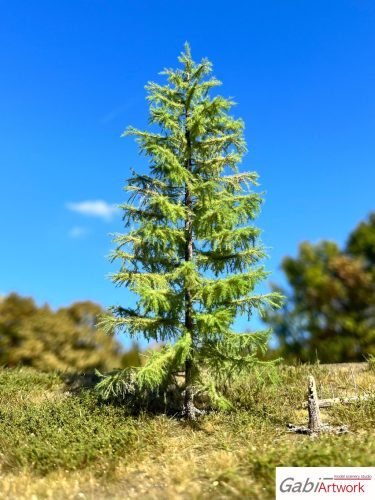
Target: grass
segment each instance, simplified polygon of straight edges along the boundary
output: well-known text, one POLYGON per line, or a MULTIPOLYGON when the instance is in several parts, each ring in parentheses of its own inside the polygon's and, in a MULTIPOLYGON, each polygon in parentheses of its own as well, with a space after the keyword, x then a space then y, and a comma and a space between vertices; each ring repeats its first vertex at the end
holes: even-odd
POLYGON ((219 499, 244 498, 266 500, 274 497, 275 466, 369 466, 375 462, 375 398, 321 411, 325 421, 337 425, 346 424, 351 432, 342 436, 322 436, 313 438, 286 432, 286 423, 305 424, 307 416, 306 410, 300 407, 306 393, 307 375, 311 373, 315 376, 320 397, 342 397, 360 393, 375 394, 375 371, 363 365, 354 365, 279 367, 279 382, 274 385, 249 377, 232 388, 229 395, 236 409, 229 413, 212 413, 191 424, 163 416, 141 415, 137 417, 130 416, 124 407, 100 403, 88 389, 75 394, 69 393, 63 378, 56 374, 42 374, 26 369, 0 371, 0 498, 21 499, 116 499, 131 498, 154 499, 219 499))

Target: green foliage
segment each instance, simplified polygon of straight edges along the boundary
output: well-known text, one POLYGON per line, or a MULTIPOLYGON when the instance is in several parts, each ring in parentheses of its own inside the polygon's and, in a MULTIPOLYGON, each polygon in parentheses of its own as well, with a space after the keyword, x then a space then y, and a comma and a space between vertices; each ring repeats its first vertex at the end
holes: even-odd
POLYGON ((131 367, 127 368, 103 375, 99 373, 102 379, 96 386, 96 390, 99 395, 105 399, 121 399, 126 400, 128 406, 133 408, 150 407, 151 399, 154 398, 153 405, 156 409, 161 405, 158 396, 164 396, 173 385, 173 391, 177 390, 178 384, 177 379, 178 371, 189 356, 192 344, 190 335, 186 334, 180 337, 173 345, 165 345, 159 350, 151 350, 147 357, 145 364, 141 368, 131 367))
POLYGON ((31 366, 43 371, 56 370, 73 370, 84 371, 97 368, 102 369, 108 369, 122 366, 121 351, 120 345, 101 331, 96 329, 97 317, 102 311, 99 305, 89 302, 80 302, 54 312, 46 305, 38 308, 31 298, 24 298, 14 293, 0 299, 0 364, 8 367, 20 365, 31 366))
MULTIPOLYGON (((135 136, 141 154, 149 159, 149 174, 137 174, 134 170, 125 188, 129 198, 122 206, 126 234, 118 234, 114 240, 117 246, 110 259, 120 263, 120 269, 111 276, 116 286, 126 286, 139 297, 135 308, 113 307, 109 316, 103 316, 100 325, 108 333, 124 331, 132 337, 143 336, 147 339, 172 344, 152 354, 144 366, 133 372, 137 386, 151 390, 173 381, 173 374, 185 367, 186 386, 202 387, 209 376, 216 382, 259 364, 257 349, 266 347, 269 331, 259 332, 253 335, 234 334, 231 327, 238 313, 250 316, 257 310, 262 314, 266 305, 278 308, 281 298, 280 293, 256 294, 254 290, 267 274, 259 262, 266 254, 259 240, 260 230, 252 225, 259 212, 263 197, 252 190, 257 184, 257 174, 253 172, 238 172, 238 166, 246 150, 243 134, 244 123, 230 114, 234 102, 209 92, 221 84, 212 74, 212 64, 204 58, 198 65, 191 58, 190 49, 187 43, 179 59, 181 67, 175 70, 167 69, 162 73, 167 79, 166 86, 151 82, 147 86, 152 131, 141 131, 130 126, 124 134, 135 136)), ((105 378, 99 386, 106 393, 114 376, 114 387, 118 385, 119 374, 105 378)), ((124 371, 125 380, 130 371, 124 371)))
MULTIPOLYGON (((335 242, 323 241, 315 245, 307 242, 301 244, 297 258, 286 257, 283 261, 282 266, 291 289, 284 307, 279 312, 269 311, 266 320, 273 329, 280 343, 280 353, 285 358, 312 361, 318 358, 321 362, 363 361, 367 356, 375 353, 375 283, 373 246, 375 235, 375 214, 369 216, 369 222, 363 222, 350 234, 347 246, 342 251, 335 242)), ((274 287, 281 292, 287 293, 279 288, 274 287)))

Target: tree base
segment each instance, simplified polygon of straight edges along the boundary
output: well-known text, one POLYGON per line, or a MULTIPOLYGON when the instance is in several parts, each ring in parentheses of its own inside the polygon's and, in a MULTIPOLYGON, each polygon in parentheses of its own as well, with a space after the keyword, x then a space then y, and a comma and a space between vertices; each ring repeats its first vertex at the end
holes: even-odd
POLYGON ((184 403, 183 408, 181 414, 181 418, 191 421, 197 420, 197 417, 202 416, 205 412, 204 410, 200 410, 194 406, 194 391, 193 386, 189 385, 185 388, 184 395, 184 403))
POLYGON ((206 414, 206 410, 201 410, 197 408, 192 404, 188 404, 190 405, 185 405, 183 409, 180 413, 179 417, 184 420, 193 421, 197 420, 197 418, 206 414))

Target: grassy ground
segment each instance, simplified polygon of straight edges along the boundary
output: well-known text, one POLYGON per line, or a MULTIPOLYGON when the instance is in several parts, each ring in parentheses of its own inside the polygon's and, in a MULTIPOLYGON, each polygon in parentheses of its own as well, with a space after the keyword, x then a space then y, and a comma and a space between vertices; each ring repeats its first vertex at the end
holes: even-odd
POLYGON ((338 397, 364 393, 375 395, 375 371, 364 365, 279 367, 280 381, 275 385, 258 381, 250 377, 233 388, 230 394, 237 410, 226 414, 211 413, 193 425, 162 416, 128 416, 124 408, 100 404, 89 390, 74 396, 70 394, 62 378, 53 374, 41 374, 25 369, 0 371, 0 498, 21 499, 122 499, 126 498, 157 499, 220 499, 241 498, 266 500, 274 497, 275 466, 367 466, 375 464, 375 397, 349 405, 339 405, 321 412, 325 420, 335 425, 346 424, 350 431, 347 435, 312 437, 291 434, 286 431, 286 423, 304 424, 308 413, 300 407, 305 397, 308 373, 315 375, 320 397, 338 397))

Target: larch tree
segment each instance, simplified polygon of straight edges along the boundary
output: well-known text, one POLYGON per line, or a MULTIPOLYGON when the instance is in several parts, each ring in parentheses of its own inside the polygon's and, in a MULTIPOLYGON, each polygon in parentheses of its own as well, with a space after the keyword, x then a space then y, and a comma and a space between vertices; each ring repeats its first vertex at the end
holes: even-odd
POLYGON ((261 195, 251 190, 259 178, 255 172, 239 172, 238 165, 247 149, 243 135, 244 123, 228 114, 235 102, 209 93, 221 83, 212 75, 212 64, 205 58, 198 65, 192 60, 189 44, 178 59, 182 66, 175 70, 165 69, 162 73, 168 80, 166 86, 151 82, 147 86, 152 131, 141 131, 131 127, 123 134, 135 136, 141 153, 149 158, 149 171, 146 175, 133 172, 125 189, 130 194, 126 204, 122 205, 126 234, 116 235, 113 259, 121 263, 120 270, 111 276, 117 286, 126 286, 140 297, 135 308, 119 306, 111 307, 111 314, 102 318, 101 324, 108 332, 125 331, 133 337, 140 335, 163 344, 161 350, 153 352, 141 368, 127 369, 104 377, 98 388, 105 396, 121 393, 125 396, 135 390, 154 391, 170 382, 178 371, 184 370, 183 403, 182 414, 190 420, 202 412, 194 404, 195 393, 207 392, 213 406, 224 408, 230 405, 220 390, 224 383, 240 372, 263 365, 258 353, 266 350, 270 332, 236 333, 231 328, 238 313, 250 315, 256 310, 262 312, 265 306, 279 307, 280 297, 277 293, 255 293, 255 288, 268 274, 259 262, 266 254, 259 241, 260 230, 251 223, 257 216, 262 200, 261 195))

